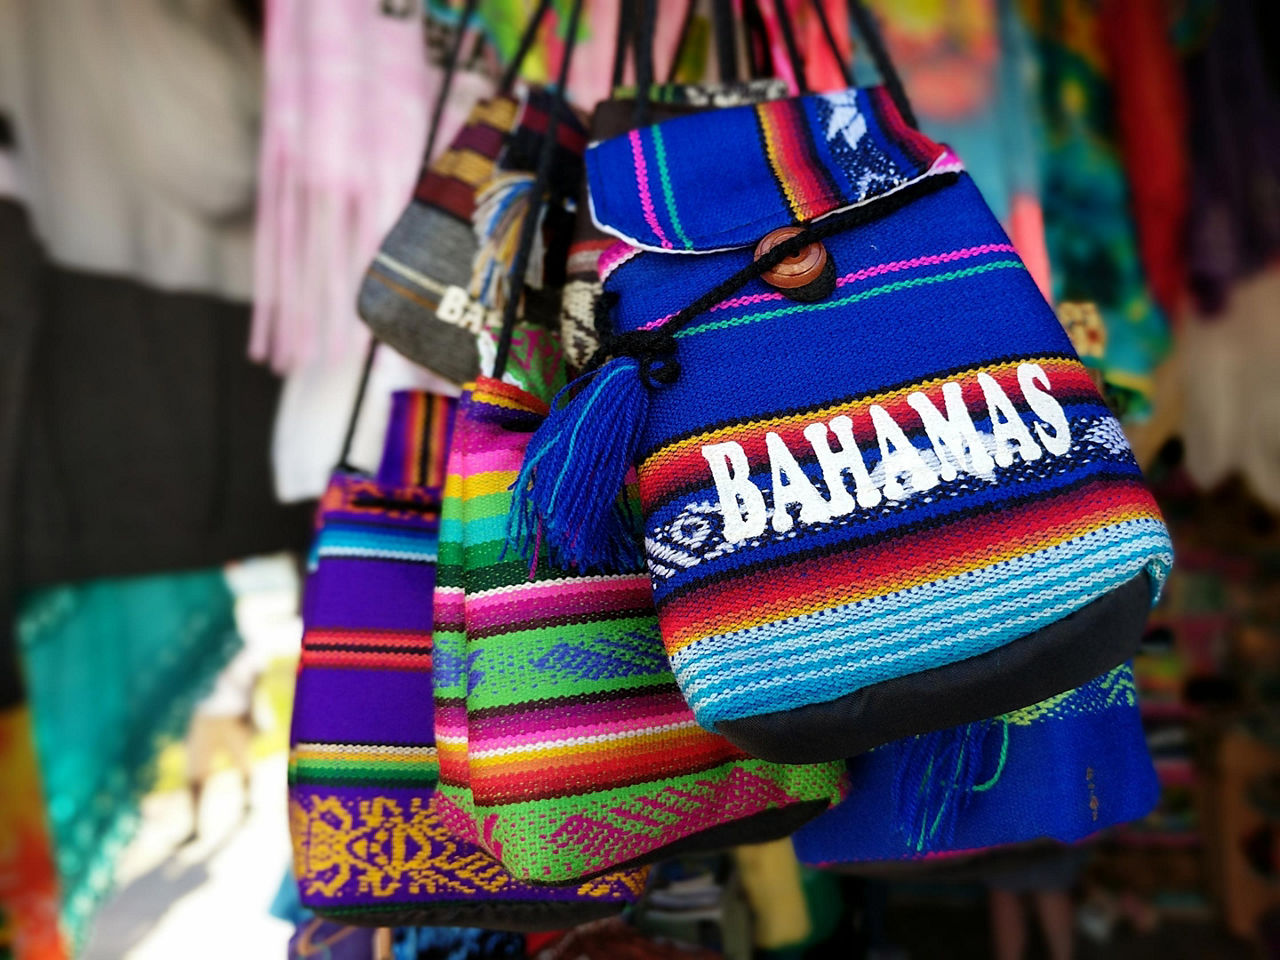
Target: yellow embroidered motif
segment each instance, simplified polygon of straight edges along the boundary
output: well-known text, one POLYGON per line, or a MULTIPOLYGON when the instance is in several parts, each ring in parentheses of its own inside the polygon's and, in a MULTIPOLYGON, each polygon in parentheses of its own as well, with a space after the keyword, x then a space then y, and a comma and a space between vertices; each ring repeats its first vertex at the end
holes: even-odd
POLYGON ((398 894, 421 895, 499 893, 514 880, 494 859, 471 846, 459 843, 443 825, 432 801, 410 800, 407 810, 392 798, 378 797, 359 802, 352 811, 336 796, 313 795, 290 802, 290 820, 294 843, 296 875, 307 893, 333 897, 348 889, 352 894, 388 897, 398 894))

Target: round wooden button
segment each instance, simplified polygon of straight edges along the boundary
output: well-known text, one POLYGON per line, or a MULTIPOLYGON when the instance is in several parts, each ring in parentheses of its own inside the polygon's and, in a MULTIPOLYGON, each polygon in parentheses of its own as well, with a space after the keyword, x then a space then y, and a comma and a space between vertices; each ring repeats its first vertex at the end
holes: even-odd
MULTIPOLYGON (((760 276, 769 285, 784 291, 802 288, 821 278, 828 264, 828 255, 824 246, 818 241, 804 247, 795 255, 786 258, 760 276)), ((760 240, 754 252, 754 258, 758 260, 780 243, 803 232, 803 228, 796 225, 774 229, 760 240)))

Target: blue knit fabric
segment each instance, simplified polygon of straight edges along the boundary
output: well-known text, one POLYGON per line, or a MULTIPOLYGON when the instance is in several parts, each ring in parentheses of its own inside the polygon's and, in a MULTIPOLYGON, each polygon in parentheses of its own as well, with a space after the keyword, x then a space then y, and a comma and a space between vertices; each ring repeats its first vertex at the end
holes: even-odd
POLYGON ((939 831, 923 838, 911 828, 914 793, 931 775, 901 776, 920 738, 889 744, 848 762, 852 788, 847 799, 804 827, 793 838, 801 862, 814 865, 915 859, 1043 839, 1074 842, 1114 825, 1140 818, 1152 810, 1160 791, 1142 729, 1131 665, 1126 664, 1072 691, 993 721, 977 750, 965 791, 950 798, 957 805, 949 836, 939 831))
MULTIPOLYGON (((814 302, 795 302, 760 278, 747 281, 672 332, 674 380, 648 384, 647 408, 634 450, 642 503, 644 544, 665 644, 685 697, 704 726, 839 700, 875 684, 972 658, 1032 635, 1145 573, 1157 593, 1172 561, 1169 537, 1121 429, 1092 384, 1049 306, 955 156, 904 127, 881 92, 859 90, 735 108, 675 120, 595 145, 586 153, 593 214, 601 228, 624 240, 600 258, 617 332, 662 331, 672 316, 752 263, 757 240, 774 229, 799 223, 831 229, 820 241, 835 269, 836 289, 814 302), (854 469, 823 466, 851 446, 867 476, 854 505, 854 469), (937 423, 973 425, 959 454, 938 437, 937 423), (835 440, 838 423, 852 424, 853 444, 835 440), (871 219, 839 220, 859 206, 871 219)), ((551 442, 532 446, 547 455, 530 473, 536 497, 539 471, 578 478, 605 475, 584 448, 593 431, 565 416, 557 426, 578 463, 557 464, 551 442)), ((540 516, 545 546, 554 554, 582 525, 540 516)), ((1112 664, 1132 654, 1135 636, 1117 638, 1112 664)), ((624 358, 612 360, 595 375, 617 381, 624 358)))

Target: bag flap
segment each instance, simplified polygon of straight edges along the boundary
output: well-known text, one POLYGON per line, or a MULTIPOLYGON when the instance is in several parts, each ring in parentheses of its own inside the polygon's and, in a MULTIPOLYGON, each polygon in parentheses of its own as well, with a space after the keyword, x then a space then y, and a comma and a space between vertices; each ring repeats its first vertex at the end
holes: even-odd
POLYGON ((882 196, 925 176, 961 169, 952 152, 905 124, 884 88, 872 87, 747 105, 674 119, 590 146, 586 156, 592 216, 600 229, 640 248, 662 252, 700 253, 752 245, 774 228, 811 221, 882 196))

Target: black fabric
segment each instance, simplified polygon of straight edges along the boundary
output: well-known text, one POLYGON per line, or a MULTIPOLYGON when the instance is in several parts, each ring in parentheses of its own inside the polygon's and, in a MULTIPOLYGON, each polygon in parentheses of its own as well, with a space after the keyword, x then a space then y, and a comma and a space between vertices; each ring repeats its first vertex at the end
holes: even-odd
POLYGON ((212 566, 253 554, 305 548, 313 505, 280 506, 274 497, 270 465, 271 430, 280 388, 279 378, 247 359, 250 307, 202 295, 162 292, 130 280, 48 266, 31 366, 19 470, 20 570, 25 585, 212 566))
POLYGON ((1084 684, 1137 654, 1150 607, 1151 587, 1145 571, 1114 590, 1059 621, 986 654, 875 684, 833 701, 717 724, 719 732, 749 754, 774 762, 811 763, 852 756, 891 741, 985 719, 1023 708, 1084 684))
POLYGON ((17 530, 19 517, 17 500, 20 454, 26 413, 24 406, 31 356, 38 321, 42 277, 42 258, 24 209, 12 200, 0 199, 0 710, 17 705, 23 697, 16 643, 15 624, 19 554, 17 530))
POLYGON ((459 903, 434 905, 424 903, 421 909, 404 906, 382 910, 353 909, 349 912, 330 909, 318 910, 317 915, 351 926, 370 927, 443 926, 468 927, 519 933, 526 933, 563 930, 622 913, 623 904, 616 902, 590 903, 558 903, 543 901, 519 902, 515 901, 459 903))

